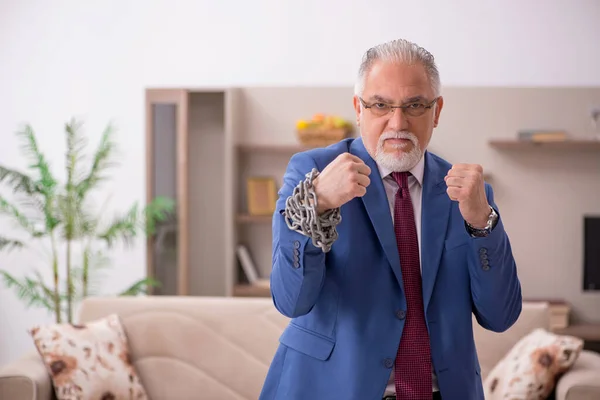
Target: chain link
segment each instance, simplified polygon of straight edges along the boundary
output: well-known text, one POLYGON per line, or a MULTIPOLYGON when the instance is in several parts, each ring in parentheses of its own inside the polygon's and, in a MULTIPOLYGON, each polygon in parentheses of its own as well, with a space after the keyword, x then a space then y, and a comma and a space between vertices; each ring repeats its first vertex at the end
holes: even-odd
POLYGON ((291 229, 311 238, 313 245, 322 249, 325 253, 329 252, 333 244, 338 237, 337 226, 341 221, 340 209, 336 208, 328 210, 319 216, 317 212, 318 199, 314 190, 312 182, 318 176, 319 172, 315 167, 312 171, 306 174, 306 179, 302 181, 295 187, 292 195, 287 198, 284 214, 287 226, 291 229))

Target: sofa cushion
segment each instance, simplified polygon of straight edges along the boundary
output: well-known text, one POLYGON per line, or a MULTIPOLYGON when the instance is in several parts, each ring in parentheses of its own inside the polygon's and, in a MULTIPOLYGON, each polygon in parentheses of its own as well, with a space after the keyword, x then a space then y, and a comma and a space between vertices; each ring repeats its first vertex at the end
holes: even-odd
POLYGON ((484 386, 486 400, 507 399, 517 398, 523 400, 544 399, 548 397, 554 389, 557 378, 570 368, 577 359, 583 348, 583 340, 574 337, 554 334, 544 329, 538 328, 526 335, 506 354, 485 379, 484 386))
POLYGON ((484 380, 491 371, 500 361, 516 344, 519 340, 537 328, 550 329, 549 323, 550 317, 548 304, 540 302, 536 303, 532 302, 525 302, 522 306, 522 311, 517 321, 506 331, 499 333, 486 329, 479 324, 474 314, 473 317, 473 332, 478 354, 478 358, 481 368, 481 376, 484 380))
POLYGON ((131 363, 127 339, 119 318, 115 313, 104 318, 93 321, 85 325, 59 324, 33 327, 30 331, 35 345, 51 377, 57 398, 61 400, 86 398, 104 400, 114 400, 123 398, 145 400, 147 396, 137 373, 131 363))

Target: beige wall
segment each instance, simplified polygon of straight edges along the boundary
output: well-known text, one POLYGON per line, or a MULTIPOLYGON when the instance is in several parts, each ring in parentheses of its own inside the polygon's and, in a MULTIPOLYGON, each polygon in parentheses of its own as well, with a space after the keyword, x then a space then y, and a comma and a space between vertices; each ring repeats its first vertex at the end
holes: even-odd
POLYGON ((492 176, 490 182, 494 187, 497 200, 511 239, 525 296, 564 298, 573 304, 576 319, 600 321, 600 293, 582 292, 583 214, 600 214, 600 151, 552 150, 495 150, 486 144, 489 139, 514 137, 517 130, 527 128, 566 129, 574 135, 590 138, 594 135, 588 114, 591 105, 600 105, 600 89, 457 89, 445 89, 446 108, 432 145, 451 161, 480 163, 492 176))
MULTIPOLYGON (((448 87, 443 90, 445 105, 430 148, 451 162, 480 163, 491 176, 490 181, 495 190, 496 199, 509 234, 517 261, 524 294, 527 298, 540 297, 565 298, 574 306, 574 320, 600 321, 600 293, 582 292, 582 223, 584 214, 600 214, 600 151, 554 150, 496 150, 488 145, 488 140, 495 138, 514 138, 518 129, 563 128, 578 136, 589 138, 594 134, 588 114, 590 107, 600 105, 600 88, 474 88, 448 87)), ((295 143, 292 121, 319 112, 339 113, 352 119, 351 88, 244 88, 238 119, 245 122, 237 134, 237 141, 248 143, 295 143)), ((270 241, 257 239, 269 234, 269 226, 256 226, 250 235, 260 268, 266 274, 270 265, 270 241)), ((279 178, 285 166, 285 156, 265 166, 259 159, 249 165, 263 165, 255 170, 263 173, 275 170, 279 178)))

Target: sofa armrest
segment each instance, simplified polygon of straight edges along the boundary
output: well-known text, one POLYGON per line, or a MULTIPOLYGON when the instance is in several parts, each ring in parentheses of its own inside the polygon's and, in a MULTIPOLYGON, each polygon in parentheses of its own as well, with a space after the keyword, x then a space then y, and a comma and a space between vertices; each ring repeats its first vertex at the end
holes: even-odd
POLYGON ((574 365, 558 380, 556 387, 556 400, 595 400, 600 399, 600 354, 591 351, 583 350, 574 365))
POLYGON ((0 370, 0 399, 23 400, 51 400, 55 399, 54 391, 51 379, 41 358, 37 352, 30 352, 21 358, 7 365, 0 370))

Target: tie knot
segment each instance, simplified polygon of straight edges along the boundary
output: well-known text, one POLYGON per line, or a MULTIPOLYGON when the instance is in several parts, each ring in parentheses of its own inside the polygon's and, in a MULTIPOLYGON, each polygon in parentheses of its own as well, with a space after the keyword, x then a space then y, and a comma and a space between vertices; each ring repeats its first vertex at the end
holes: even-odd
POLYGON ((408 186, 408 178, 409 172, 403 171, 405 172, 392 172, 392 176, 399 186, 399 187, 403 188, 407 188, 408 186))

